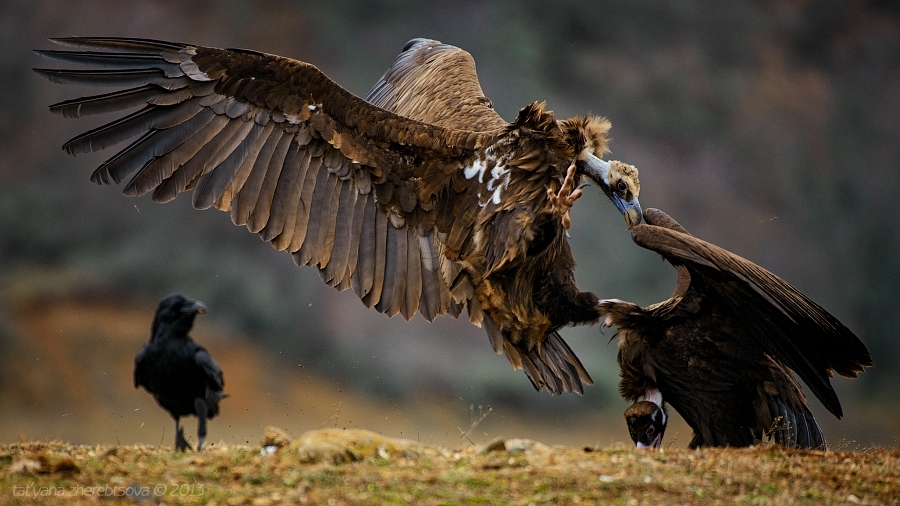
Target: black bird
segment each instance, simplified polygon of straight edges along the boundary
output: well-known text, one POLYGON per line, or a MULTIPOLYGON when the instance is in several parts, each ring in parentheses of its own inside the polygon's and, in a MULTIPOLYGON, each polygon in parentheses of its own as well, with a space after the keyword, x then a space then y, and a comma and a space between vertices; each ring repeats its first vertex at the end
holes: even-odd
POLYGON ((624 413, 630 436, 638 448, 659 448, 662 442, 667 425, 667 414, 665 405, 643 399, 631 405, 624 413))
POLYGON ((832 315, 771 272, 728 251, 694 237, 661 210, 647 209, 644 213, 645 224, 632 227, 631 235, 636 244, 659 253, 678 270, 677 286, 671 298, 644 308, 618 299, 600 300, 599 307, 606 326, 617 325, 618 359, 621 370, 620 394, 628 401, 652 401, 633 409, 629 429, 633 436, 649 423, 643 416, 656 417, 664 401, 673 406, 695 432, 689 446, 747 446, 770 438, 786 447, 825 448, 825 441, 793 372, 797 374, 830 412, 840 419, 843 410, 829 380, 834 372, 846 377, 855 377, 873 362, 865 345, 832 315))
POLYGON ((219 414, 219 401, 226 396, 223 392, 224 383, 222 371, 204 347, 193 341, 188 334, 193 324, 195 316, 205 312, 205 307, 201 302, 188 299, 179 294, 172 294, 163 299, 159 304, 153 321, 150 340, 140 351, 135 358, 134 382, 135 388, 142 386, 153 395, 158 404, 174 418, 176 435, 175 444, 176 450, 183 451, 191 448, 184 436, 180 421, 183 416, 196 415, 198 419, 198 451, 202 449, 207 433, 206 422, 219 414))
POLYGON ((516 369, 524 369, 534 386, 554 392, 580 392, 591 378, 557 331, 564 326, 597 322, 596 295, 578 290, 574 277, 574 260, 566 235, 571 207, 582 192, 578 187, 585 178, 597 184, 633 227, 641 218, 637 169, 624 163, 604 161, 610 122, 594 115, 558 120, 539 102, 524 107, 513 122, 503 121, 481 90, 471 55, 458 48, 427 39, 412 39, 366 100, 349 93, 310 64, 266 53, 140 39, 75 37, 51 40, 76 51, 38 51, 40 56, 89 69, 35 69, 38 74, 56 83, 110 86, 119 90, 51 105, 51 112, 70 118, 103 113, 131 113, 66 142, 63 149, 74 155, 103 149, 136 138, 93 172, 92 180, 103 185, 128 180, 124 192, 131 197, 151 193, 154 201, 166 202, 191 189, 195 208, 228 211, 233 222, 292 255, 297 264, 315 266, 326 283, 340 290, 352 288, 368 308, 410 319, 418 312, 427 320, 449 313, 457 318, 465 307, 471 322, 486 329, 494 351, 505 354, 516 369))

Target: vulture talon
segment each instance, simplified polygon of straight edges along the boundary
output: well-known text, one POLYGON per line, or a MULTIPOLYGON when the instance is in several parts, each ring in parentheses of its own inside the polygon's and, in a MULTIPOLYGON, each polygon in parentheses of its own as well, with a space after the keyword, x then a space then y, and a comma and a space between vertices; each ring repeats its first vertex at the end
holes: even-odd
POLYGON ((574 182, 576 170, 575 164, 571 164, 567 170, 566 176, 560 189, 556 194, 548 188, 548 195, 553 212, 561 218, 562 224, 564 229, 568 230, 571 225, 571 220, 569 212, 573 205, 583 193, 582 187, 574 188, 574 182))

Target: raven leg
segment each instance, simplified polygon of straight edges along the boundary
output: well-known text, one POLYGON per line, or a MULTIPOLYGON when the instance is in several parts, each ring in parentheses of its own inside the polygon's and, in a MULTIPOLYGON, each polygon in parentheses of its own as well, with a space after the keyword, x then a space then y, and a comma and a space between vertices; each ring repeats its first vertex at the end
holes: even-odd
POLYGON ((180 425, 179 418, 175 418, 176 431, 175 446, 176 451, 182 452, 188 450, 192 450, 192 448, 186 440, 184 436, 183 429, 180 425))
POLYGON ((205 440, 207 432, 207 420, 208 406, 205 399, 199 397, 194 400, 195 408, 195 413, 198 418, 198 437, 199 441, 197 450, 200 451, 205 440))

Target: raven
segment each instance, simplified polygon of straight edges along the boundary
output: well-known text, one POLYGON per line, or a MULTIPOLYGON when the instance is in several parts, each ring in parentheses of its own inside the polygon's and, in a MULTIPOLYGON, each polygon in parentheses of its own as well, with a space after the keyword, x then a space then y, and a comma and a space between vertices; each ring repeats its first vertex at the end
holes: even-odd
POLYGON ((164 298, 159 304, 153 320, 150 340, 135 357, 134 384, 136 388, 142 386, 153 395, 158 404, 175 418, 176 430, 175 448, 180 452, 191 448, 184 436, 179 420, 183 416, 194 415, 198 417, 198 451, 202 449, 206 434, 206 420, 214 418, 219 412, 218 402, 227 395, 222 392, 224 384, 222 370, 214 361, 206 349, 195 342, 188 335, 196 315, 207 311, 203 303, 188 299, 179 294, 173 294, 164 298))

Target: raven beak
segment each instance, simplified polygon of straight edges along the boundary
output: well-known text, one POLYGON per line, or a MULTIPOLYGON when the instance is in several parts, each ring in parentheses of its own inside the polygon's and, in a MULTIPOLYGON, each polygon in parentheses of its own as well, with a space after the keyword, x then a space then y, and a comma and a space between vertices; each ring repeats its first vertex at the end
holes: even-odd
POLYGON ((200 301, 194 301, 190 304, 186 305, 182 308, 182 313, 189 313, 202 314, 206 312, 207 310, 206 306, 200 301))

